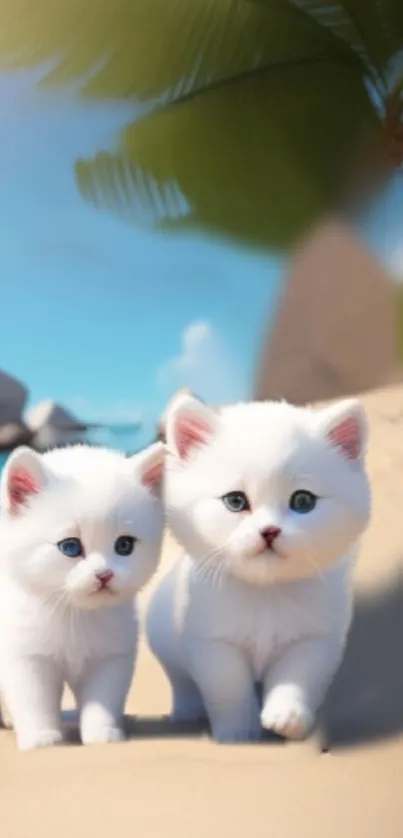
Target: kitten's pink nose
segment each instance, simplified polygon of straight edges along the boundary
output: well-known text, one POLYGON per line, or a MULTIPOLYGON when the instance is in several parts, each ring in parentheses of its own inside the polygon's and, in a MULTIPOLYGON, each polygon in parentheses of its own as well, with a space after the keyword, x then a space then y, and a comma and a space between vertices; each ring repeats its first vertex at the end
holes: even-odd
POLYGON ((101 582, 102 587, 105 587, 112 580, 114 576, 113 572, 108 570, 100 573, 96 574, 96 578, 101 582))
POLYGON ((281 529, 277 527, 271 526, 262 530, 260 533, 266 544, 268 548, 271 548, 275 540, 281 533, 281 529))

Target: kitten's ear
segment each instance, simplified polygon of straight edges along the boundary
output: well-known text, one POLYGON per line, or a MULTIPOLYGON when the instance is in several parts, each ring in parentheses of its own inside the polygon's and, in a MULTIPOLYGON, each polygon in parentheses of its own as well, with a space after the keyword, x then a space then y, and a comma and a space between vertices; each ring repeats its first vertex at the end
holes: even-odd
POLYGON ((31 496, 43 490, 49 481, 49 474, 41 456, 28 447, 22 446, 16 449, 9 457, 2 473, 0 492, 0 507, 11 514, 16 514, 21 511, 31 496))
POLYGON ((175 399, 166 416, 166 442, 168 450, 173 453, 181 459, 186 459, 191 449, 206 444, 214 434, 219 420, 217 413, 192 395, 183 394, 175 399))
POLYGON ((143 451, 130 457, 128 461, 135 474, 139 477, 141 484, 153 491, 158 488, 161 482, 163 471, 166 449, 165 445, 161 442, 156 442, 143 451))
POLYGON ((321 434, 350 461, 357 462, 365 457, 368 432, 367 418, 363 407, 357 399, 346 399, 320 411, 318 415, 318 427, 321 434))
POLYGON ((174 405, 177 403, 178 399, 182 399, 184 395, 189 396, 187 395, 193 396, 194 395, 188 387, 183 387, 176 391, 170 399, 167 404, 164 411, 159 420, 158 425, 158 438, 165 443, 166 439, 166 424, 167 418, 174 405))

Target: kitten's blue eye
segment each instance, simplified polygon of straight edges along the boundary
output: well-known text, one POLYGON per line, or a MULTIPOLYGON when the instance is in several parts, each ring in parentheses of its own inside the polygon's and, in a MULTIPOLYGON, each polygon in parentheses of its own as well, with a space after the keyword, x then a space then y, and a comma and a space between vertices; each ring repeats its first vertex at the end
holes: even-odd
POLYGON ((306 514, 310 512, 315 508, 318 498, 311 492, 307 490, 298 490, 292 494, 289 503, 290 509, 300 514, 306 514))
POLYGON ((228 493, 221 498, 224 504, 228 510, 232 512, 237 513, 250 510, 250 506, 249 501, 245 493, 241 491, 233 491, 228 493))
POLYGON ((84 551, 83 546, 79 538, 73 537, 61 540, 57 545, 59 549, 66 557, 73 558, 77 558, 83 555, 84 551))
POLYGON ((127 535, 122 535, 116 539, 114 547, 115 553, 121 556, 127 556, 131 555, 134 549, 136 539, 134 537, 127 535))

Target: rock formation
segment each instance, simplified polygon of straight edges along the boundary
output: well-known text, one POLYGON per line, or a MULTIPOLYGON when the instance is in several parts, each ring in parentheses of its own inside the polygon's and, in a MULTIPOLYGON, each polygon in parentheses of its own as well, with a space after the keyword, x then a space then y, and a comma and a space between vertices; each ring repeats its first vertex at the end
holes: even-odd
POLYGON ((28 395, 28 391, 26 387, 16 379, 4 372, 0 371, 0 427, 10 423, 19 423, 28 395))
POLYGON ((28 427, 21 421, 16 422, 10 422, 0 426, 0 451, 10 451, 20 445, 30 445, 32 441, 32 433, 28 427))
POLYGON ((39 450, 44 450, 51 447, 80 442, 85 441, 85 433, 88 426, 80 422, 67 410, 53 401, 50 400, 39 403, 27 411, 25 418, 26 425, 32 433, 32 446, 39 450))
POLYGON ((337 397, 368 390, 387 382, 397 365, 397 311, 395 289, 390 277, 364 245, 360 244, 352 230, 338 222, 325 222, 293 254, 283 295, 263 350, 255 388, 253 395, 257 399, 282 398, 298 404, 337 397))

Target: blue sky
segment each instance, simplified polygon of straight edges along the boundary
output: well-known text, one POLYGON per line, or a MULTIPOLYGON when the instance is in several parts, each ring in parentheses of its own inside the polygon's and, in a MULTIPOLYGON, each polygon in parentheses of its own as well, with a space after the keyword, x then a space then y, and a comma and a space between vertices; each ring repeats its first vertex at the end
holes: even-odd
POLYGON ((0 105, 2 116, 0 143, 2 174, 0 181, 0 253, 2 269, 0 324, 0 367, 24 381, 30 389, 30 403, 49 397, 63 403, 84 419, 127 422, 142 415, 147 436, 171 392, 186 382, 209 401, 246 397, 251 384, 260 337, 274 308, 281 282, 281 266, 267 255, 239 249, 235 245, 196 234, 165 234, 132 225, 108 213, 96 210, 81 198, 74 179, 74 160, 114 146, 121 127, 132 118, 133 108, 117 104, 79 104, 71 94, 40 94, 35 85, 38 75, 32 72, 0 76, 0 105))
POLYGON ((367 242, 381 260, 391 271, 394 276, 401 281, 403 280, 403 172, 401 170, 387 186, 378 201, 376 207, 366 220, 363 232, 367 242))
MULTIPOLYGON (((63 403, 84 419, 127 423, 141 416, 145 425, 140 443, 148 440, 167 399, 176 388, 186 383, 205 399, 215 402, 247 397, 252 381, 261 337, 273 316, 284 269, 271 255, 237 248, 234 244, 195 234, 164 234, 127 223, 107 212, 98 211, 81 198, 74 179, 74 161, 115 145, 120 129, 133 118, 133 107, 117 103, 79 104, 72 93, 39 94, 36 84, 39 72, 0 75, 0 104, 2 119, 0 138, 0 253, 2 270, 0 314, 0 367, 24 381, 30 389, 30 403, 49 398, 63 403)), ((398 180, 387 192, 378 209, 367 224, 366 235, 380 254, 403 274, 403 246, 399 251, 401 236, 402 185, 398 180)))

